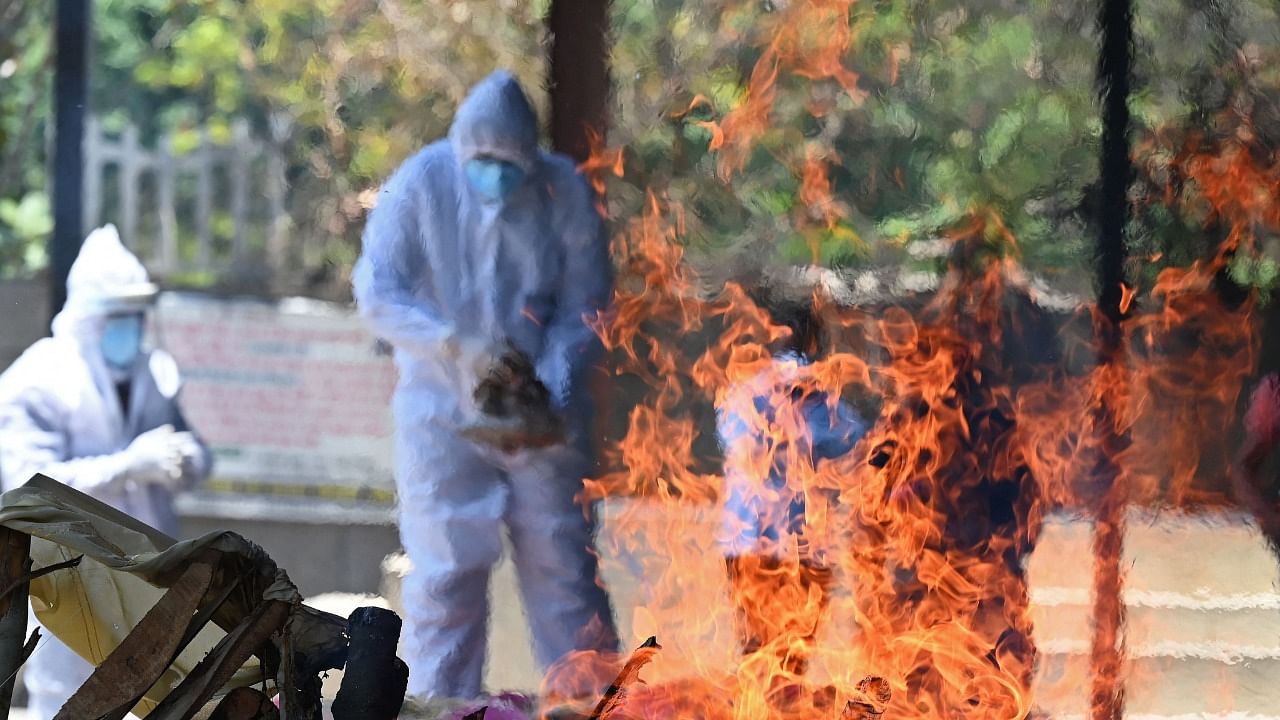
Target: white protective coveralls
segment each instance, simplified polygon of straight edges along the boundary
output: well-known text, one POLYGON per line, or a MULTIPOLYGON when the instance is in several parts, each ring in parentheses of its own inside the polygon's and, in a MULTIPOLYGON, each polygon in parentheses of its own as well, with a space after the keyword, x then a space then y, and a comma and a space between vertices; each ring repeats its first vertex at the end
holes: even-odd
POLYGON ((415 568, 404 584, 406 660, 411 670, 409 693, 425 697, 475 697, 480 693, 486 642, 489 572, 500 556, 502 525, 508 529, 538 661, 545 667, 573 650, 614 650, 617 640, 607 596, 599 582, 593 543, 594 519, 574 499, 592 468, 587 432, 591 410, 584 376, 599 346, 584 318, 607 305, 613 282, 606 236, 589 187, 568 158, 539 151, 536 113, 513 76, 498 71, 475 87, 459 109, 447 139, 429 145, 406 162, 383 187, 364 234, 363 253, 353 274, 357 305, 375 333, 394 345, 401 378, 393 401, 396 427, 396 470, 402 543, 415 568), (529 356, 565 422, 568 442, 549 448, 506 453, 460 438, 458 429, 479 420, 472 392, 505 341, 529 356), (486 201, 465 180, 463 164, 480 155, 517 164, 527 176, 504 200, 486 201))
MULTIPOLYGON (((205 479, 212 463, 207 448, 189 433, 176 401, 180 380, 174 358, 162 350, 143 351, 125 373, 110 371, 99 346, 107 316, 116 312, 141 312, 154 291, 140 262, 121 244, 114 227, 108 226, 90 233, 69 273, 67 305, 54 319, 52 337, 36 342, 0 376, 0 478, 6 491, 24 485, 36 472, 48 475, 172 536, 177 531, 172 492, 205 479), (123 412, 118 385, 129 388, 128 413, 123 412)), ((92 666, 47 632, 24 670, 33 718, 50 719, 92 671, 92 666)))

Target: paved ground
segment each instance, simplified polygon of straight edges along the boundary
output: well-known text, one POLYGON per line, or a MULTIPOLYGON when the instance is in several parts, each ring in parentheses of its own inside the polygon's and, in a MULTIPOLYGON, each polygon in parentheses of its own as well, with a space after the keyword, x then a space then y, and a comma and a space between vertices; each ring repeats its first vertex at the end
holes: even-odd
MULTIPOLYGON (((1129 665, 1128 714, 1133 718, 1280 716, 1280 570, 1260 538, 1238 516, 1133 516, 1126 543, 1129 665)), ((1085 522, 1060 519, 1049 522, 1029 568, 1039 646, 1044 653, 1035 689, 1041 708, 1059 717, 1083 715, 1086 706, 1091 527, 1085 522)), ((495 606, 487 682, 492 688, 532 688, 537 681, 510 561, 504 561, 493 582, 495 606)), ((624 636, 633 645, 660 628, 651 627, 649 614, 634 612, 644 581, 639 562, 628 568, 611 562, 607 574, 624 636)), ((724 591, 718 558, 708 554, 703 597, 720 598, 724 591)), ((696 533, 709 531, 706 513, 697 513, 683 530, 689 548, 706 548, 696 533)), ((733 648, 703 646, 698 653, 703 662, 729 661, 733 648)), ((659 677, 682 664, 674 658, 666 670, 656 660, 648 674, 659 677)), ((610 511, 606 511, 601 547, 608 546, 610 511)), ((673 649, 688 640, 667 635, 663 645, 673 649)), ((839 630, 833 629, 825 642, 839 643, 839 630)))

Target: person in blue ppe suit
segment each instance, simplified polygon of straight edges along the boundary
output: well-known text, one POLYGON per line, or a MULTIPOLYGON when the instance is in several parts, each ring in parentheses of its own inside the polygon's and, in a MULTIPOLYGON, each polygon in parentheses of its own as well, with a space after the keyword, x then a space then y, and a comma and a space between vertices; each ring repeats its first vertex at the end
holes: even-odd
MULTIPOLYGON (((39 472, 108 504, 170 535, 178 532, 173 495, 205 479, 212 465, 207 447, 188 428, 177 401, 180 383, 177 365, 169 353, 145 346, 146 313, 157 291, 140 262, 122 244, 114 227, 109 225, 90 233, 69 273, 66 304, 53 321, 52 336, 34 344, 0 376, 0 478, 6 491, 22 485, 39 472)), ((91 673, 92 666, 47 632, 25 667, 24 682, 30 696, 29 710, 35 719, 49 720, 91 673)))
POLYGON ((775 654, 777 666, 795 680, 807 670, 807 647, 813 644, 817 628, 813 615, 824 613, 831 582, 827 543, 807 533, 806 503, 820 492, 806 487, 798 464, 812 473, 821 463, 848 455, 867 430, 867 424, 852 405, 821 390, 811 368, 822 348, 821 321, 809 304, 786 300, 767 288, 756 291, 757 299, 772 316, 772 321, 789 329, 791 333, 774 345, 771 363, 755 375, 730 386, 716 407, 717 430, 724 457, 723 512, 719 539, 726 558, 732 599, 736 605, 740 646, 744 654, 763 652, 775 654))
POLYGON ((585 320, 607 305, 613 285, 606 238, 591 190, 568 158, 539 150, 536 114, 514 77, 499 70, 476 86, 459 108, 447 139, 432 143, 405 162, 383 187, 367 225, 353 281, 357 305, 375 334, 393 345, 401 379, 394 397, 396 471, 402 543, 414 567, 403 588, 410 695, 472 699, 480 694, 486 642, 489 575, 500 555, 502 526, 508 531, 538 661, 545 667, 575 650, 614 651, 617 641, 608 599, 599 579, 593 544, 594 519, 575 500, 593 466, 588 435, 591 411, 585 385, 587 368, 597 356, 598 340, 585 320), (480 391, 491 384, 497 368, 519 375, 557 418, 559 440, 501 445, 476 440, 473 430, 495 419, 480 391))

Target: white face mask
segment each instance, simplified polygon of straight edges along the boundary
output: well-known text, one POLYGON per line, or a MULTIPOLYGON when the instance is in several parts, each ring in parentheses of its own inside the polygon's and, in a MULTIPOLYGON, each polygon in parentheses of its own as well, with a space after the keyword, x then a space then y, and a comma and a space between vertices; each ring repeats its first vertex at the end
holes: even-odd
POLYGON ((142 314, 109 315, 104 324, 100 347, 104 359, 109 368, 116 371, 123 371, 131 369, 141 353, 144 322, 142 314))

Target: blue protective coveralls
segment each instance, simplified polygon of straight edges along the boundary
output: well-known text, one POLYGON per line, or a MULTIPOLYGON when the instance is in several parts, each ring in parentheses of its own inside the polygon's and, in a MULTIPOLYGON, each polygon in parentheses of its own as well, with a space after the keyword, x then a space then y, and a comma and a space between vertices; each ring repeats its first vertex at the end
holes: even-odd
POLYGON ((545 667, 573 650, 612 650, 617 642, 607 595, 600 584, 593 546, 594 519, 574 499, 593 466, 587 434, 591 408, 585 385, 586 369, 597 356, 598 340, 583 319, 607 305, 613 284, 605 232, 589 187, 568 158, 539 151, 535 112, 513 76, 499 71, 476 86, 460 107, 447 139, 429 145, 407 161, 382 188, 366 229, 353 281, 357 303, 373 332, 393 345, 401 378, 394 398, 396 469, 402 543, 414 567, 403 588, 411 695, 472 698, 480 693, 486 642, 489 572, 500 556, 502 527, 508 529, 538 661, 545 667), (472 393, 506 341, 528 355, 566 423, 568 442, 548 448, 507 453, 460 438, 459 429, 479 419, 472 393), (498 158, 524 170, 525 180, 502 200, 485 200, 467 181, 463 167, 479 156, 498 158))
MULTIPOLYGON (((175 360, 165 350, 141 348, 128 365, 112 369, 104 359, 102 339, 109 315, 143 313, 154 290, 142 265, 119 241, 114 226, 106 226, 89 235, 69 273, 67 304, 54 320, 52 337, 36 342, 0 376, 0 475, 5 491, 22 485, 41 472, 172 536, 178 531, 172 495, 206 478, 212 463, 207 447, 188 431, 177 402, 180 380, 175 360)), ((32 716, 39 720, 49 720, 91 672, 93 667, 47 631, 24 669, 32 716)))

